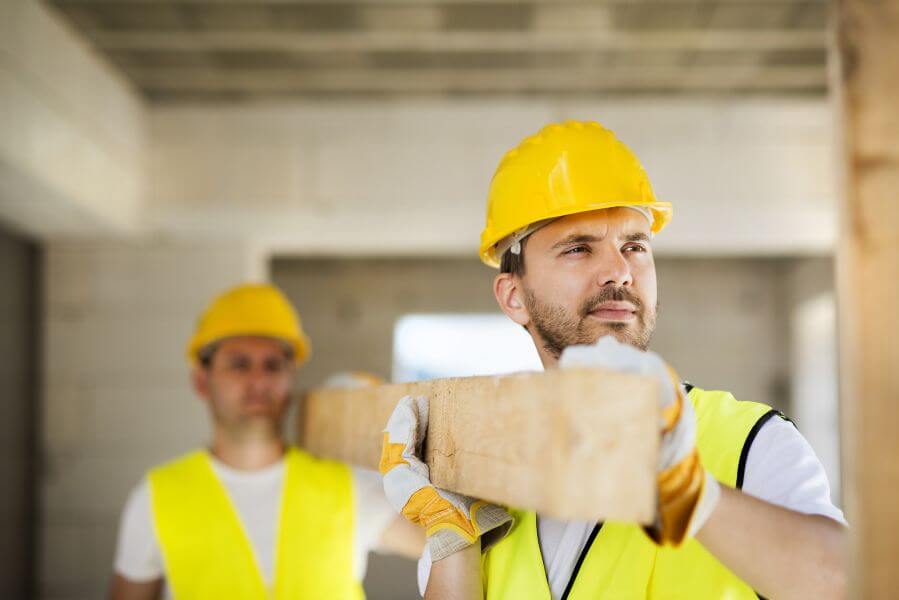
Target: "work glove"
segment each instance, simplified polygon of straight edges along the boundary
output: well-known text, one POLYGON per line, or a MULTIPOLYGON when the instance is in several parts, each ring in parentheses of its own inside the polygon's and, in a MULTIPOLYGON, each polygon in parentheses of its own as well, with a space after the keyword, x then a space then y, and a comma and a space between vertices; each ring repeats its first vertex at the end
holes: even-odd
POLYGON ((560 357, 559 366, 563 368, 578 367, 594 367, 655 377, 659 382, 658 400, 661 411, 661 440, 658 467, 658 506, 655 522, 645 530, 658 544, 678 546, 698 532, 712 513, 720 498, 720 484, 702 465, 695 443, 696 427, 694 409, 675 371, 653 352, 645 352, 618 341, 613 336, 605 336, 592 345, 571 346, 565 349, 560 357))
POLYGON ((410 521, 425 527, 432 561, 438 561, 475 543, 481 538, 481 548, 484 552, 508 533, 512 523, 512 516, 502 507, 437 488, 430 482, 428 466, 423 462, 421 453, 428 426, 428 403, 426 398, 405 396, 399 402, 387 423, 379 468, 387 498, 394 508, 410 521))

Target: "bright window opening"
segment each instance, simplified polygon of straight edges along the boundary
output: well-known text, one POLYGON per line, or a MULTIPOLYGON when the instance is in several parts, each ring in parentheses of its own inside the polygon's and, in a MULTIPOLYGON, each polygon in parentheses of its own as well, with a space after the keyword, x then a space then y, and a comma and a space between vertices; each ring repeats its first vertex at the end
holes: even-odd
POLYGON ((439 378, 512 373, 513 372, 543 370, 530 335, 504 315, 486 314, 419 314, 404 316, 397 321, 394 332, 393 381, 398 382, 418 381, 439 378))

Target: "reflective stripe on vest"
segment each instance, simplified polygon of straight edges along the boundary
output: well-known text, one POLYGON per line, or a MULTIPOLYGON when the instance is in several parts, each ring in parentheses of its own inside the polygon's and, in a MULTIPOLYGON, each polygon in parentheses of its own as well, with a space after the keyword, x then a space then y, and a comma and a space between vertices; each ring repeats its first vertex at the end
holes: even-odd
MULTIPOLYGON (((644 598, 672 600, 726 600, 758 599, 752 589, 720 563, 697 540, 691 540, 678 549, 657 547, 638 525, 608 522, 599 527, 568 587, 567 600, 644 598)), ((697 445, 704 465, 722 484, 737 488, 749 445, 763 422, 778 413, 766 405, 735 400, 731 393, 691 388, 689 396, 696 410, 697 428, 697 445)), ((539 546, 536 514, 528 511, 513 511, 516 521, 509 535, 482 557, 482 575, 486 600, 517 599, 550 600, 551 596, 539 546)))
POLYGON ((231 598, 269 600, 334 598, 355 600, 363 597, 362 588, 353 575, 353 488, 349 469, 345 465, 317 459, 294 447, 286 452, 275 559, 273 588, 266 586, 247 536, 223 485, 215 474, 207 451, 197 451, 151 470, 148 476, 155 530, 162 552, 167 583, 175 600, 197 600, 231 598))

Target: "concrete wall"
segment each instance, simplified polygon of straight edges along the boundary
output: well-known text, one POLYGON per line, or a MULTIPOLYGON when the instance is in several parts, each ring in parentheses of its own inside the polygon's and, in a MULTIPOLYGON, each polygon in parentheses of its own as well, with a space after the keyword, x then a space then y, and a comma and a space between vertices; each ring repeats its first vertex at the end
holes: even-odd
POLYGON ((790 280, 789 265, 795 261, 788 259, 660 259, 657 264, 661 304, 656 333, 652 347, 669 361, 683 378, 702 388, 730 390, 739 399, 763 402, 789 412, 789 343, 787 326, 790 308, 784 291, 790 280))
POLYGON ((37 0, 3 0, 0 4, 0 132, 0 219, 23 233, 44 238, 64 234, 128 233, 136 231, 145 189, 144 172, 145 121, 143 105, 125 79, 113 69, 53 11, 37 0))
POLYGON ((3 396, 0 400, 0 480, 4 488, 0 496, 0 598, 26 598, 31 596, 36 554, 34 532, 36 524, 37 420, 39 393, 38 344, 40 260, 37 247, 0 229, 0 358, 0 379, 3 383, 3 396))
POLYGON ((397 318, 408 313, 457 313, 498 311, 490 289, 493 272, 475 260, 443 259, 281 259, 273 261, 271 274, 273 282, 281 287, 296 305, 313 343, 313 352, 309 362, 299 371, 298 382, 300 386, 317 385, 336 371, 348 369, 367 370, 389 379, 391 375, 393 329, 397 318))
POLYGON ((277 252, 337 255, 471 255, 484 221, 483 211, 490 178, 504 152, 545 124, 566 119, 596 119, 613 129, 641 157, 658 195, 676 205, 675 225, 657 240, 661 252, 704 256, 728 254, 780 255, 799 252, 825 252, 833 242, 834 224, 830 117, 824 99, 639 98, 557 99, 342 101, 157 107, 150 112, 149 195, 145 217, 147 229, 185 236, 235 236, 258 240, 277 252))
POLYGON ((128 493, 148 467, 205 442, 208 421, 199 401, 190 393, 184 348, 198 314, 214 294, 226 287, 261 275, 245 246, 224 244, 202 245, 137 244, 117 242, 51 242, 46 252, 44 342, 45 371, 41 442, 45 463, 41 476, 40 597, 50 599, 90 599, 102 596, 112 569, 113 550, 119 515, 128 493))

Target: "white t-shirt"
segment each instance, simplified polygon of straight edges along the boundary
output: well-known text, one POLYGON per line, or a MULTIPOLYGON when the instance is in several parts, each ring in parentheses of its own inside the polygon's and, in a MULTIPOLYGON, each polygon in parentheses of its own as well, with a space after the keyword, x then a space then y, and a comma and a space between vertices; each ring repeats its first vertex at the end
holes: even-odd
MULTIPOLYGON (((223 484, 247 534, 265 582, 272 583, 276 542, 276 527, 285 469, 283 460, 259 471, 242 471, 233 469, 210 456, 214 472, 223 484)), ((149 581, 165 576, 161 552, 154 528, 148 481, 144 478, 133 490, 122 512, 115 563, 115 572, 132 581, 149 581)), ((353 545, 354 558, 353 571, 358 581, 363 581, 366 569, 368 552, 376 546, 384 529, 397 515, 384 496, 380 475, 375 471, 352 467, 352 480, 354 492, 355 525, 353 545)))
MULTIPOLYGON (((774 417, 765 422, 752 442, 747 456, 742 491, 750 495, 800 513, 823 515, 845 524, 842 511, 834 505, 831 499, 830 486, 823 467, 808 442, 790 422, 774 417)), ((566 521, 538 516, 538 538, 552 598, 559 600, 563 595, 578 559, 586 544, 595 525, 593 521, 566 521)), ((430 556, 427 546, 418 564, 418 582, 420 591, 424 596, 431 565, 430 556)))

